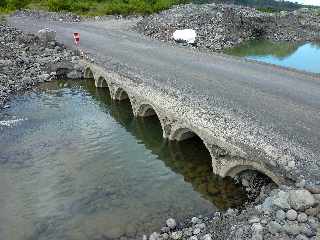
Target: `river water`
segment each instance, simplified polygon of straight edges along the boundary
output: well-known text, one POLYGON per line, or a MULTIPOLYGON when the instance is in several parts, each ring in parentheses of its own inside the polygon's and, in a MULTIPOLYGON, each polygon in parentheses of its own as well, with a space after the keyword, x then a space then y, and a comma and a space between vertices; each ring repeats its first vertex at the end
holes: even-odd
POLYGON ((191 215, 213 213, 219 209, 224 210, 230 207, 241 206, 246 199, 244 191, 230 179, 222 179, 211 174, 210 157, 200 139, 194 139, 179 143, 165 141, 162 137, 161 127, 157 118, 137 119, 133 117, 130 102, 113 102, 107 89, 96 89, 92 81, 59 81, 44 84, 32 91, 21 94, 12 100, 10 108, 0 112, 0 239, 20 240, 53 239, 65 240, 104 239, 140 239, 142 233, 150 233, 164 225, 166 219, 171 216, 181 219, 191 215))
POLYGON ((243 57, 250 59, 264 62, 282 66, 287 67, 293 68, 314 73, 320 73, 320 43, 299 43, 281 42, 275 43, 270 41, 264 40, 256 40, 247 42, 240 46, 226 51, 227 54, 243 57))

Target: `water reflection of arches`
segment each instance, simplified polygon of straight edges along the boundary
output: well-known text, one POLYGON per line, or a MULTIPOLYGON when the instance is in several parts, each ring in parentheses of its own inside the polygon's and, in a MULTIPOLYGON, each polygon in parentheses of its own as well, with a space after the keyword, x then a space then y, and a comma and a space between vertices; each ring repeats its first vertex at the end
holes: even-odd
POLYGON ((236 207, 242 204, 246 200, 246 195, 243 189, 230 178, 222 178, 212 172, 212 160, 209 152, 199 137, 196 136, 181 142, 170 142, 169 149, 171 157, 170 161, 164 160, 165 164, 174 171, 182 175, 187 182, 191 183, 194 189, 200 193, 205 198, 221 209, 226 209, 230 207, 236 207))
POLYGON ((230 178, 223 179, 212 173, 212 163, 210 154, 203 142, 195 133, 190 134, 185 131, 178 131, 180 136, 186 139, 181 142, 170 142, 162 137, 162 128, 159 118, 150 110, 152 106, 148 105, 141 107, 142 113, 149 116, 141 118, 134 118, 133 115, 130 102, 128 100, 123 102, 112 101, 110 97, 106 97, 103 91, 98 92, 90 90, 90 92, 97 101, 102 102, 108 109, 108 113, 132 135, 136 138, 138 143, 142 144, 169 168, 174 172, 183 176, 184 180, 192 185, 193 189, 198 192, 206 199, 211 202, 220 209, 225 209, 231 207, 236 207, 242 204, 245 199, 245 194, 242 188, 234 183, 234 181, 230 178), (189 136, 187 139, 186 134, 189 136))

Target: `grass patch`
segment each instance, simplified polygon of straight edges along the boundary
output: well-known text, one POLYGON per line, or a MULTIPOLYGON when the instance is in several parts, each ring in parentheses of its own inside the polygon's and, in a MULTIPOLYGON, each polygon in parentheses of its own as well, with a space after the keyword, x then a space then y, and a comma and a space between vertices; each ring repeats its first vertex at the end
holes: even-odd
POLYGON ((280 10, 269 7, 264 7, 266 8, 257 8, 258 11, 268 13, 275 13, 280 12, 280 10))

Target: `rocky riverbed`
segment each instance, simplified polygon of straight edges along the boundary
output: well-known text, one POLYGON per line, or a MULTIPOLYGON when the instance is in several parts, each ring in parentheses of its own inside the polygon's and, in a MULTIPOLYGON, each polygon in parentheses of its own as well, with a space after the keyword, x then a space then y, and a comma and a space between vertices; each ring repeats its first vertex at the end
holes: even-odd
POLYGON ((137 24, 136 29, 140 32, 148 36, 164 41, 173 41, 172 35, 175 30, 184 29, 192 29, 196 31, 197 35, 195 46, 201 48, 217 51, 232 47, 246 41, 259 38, 268 39, 275 41, 320 41, 320 20, 319 13, 315 11, 302 9, 293 12, 267 13, 260 12, 252 8, 232 5, 225 5, 207 4, 201 5, 189 4, 187 5, 181 5, 165 11, 145 17, 137 24))
POLYGON ((78 78, 82 78, 82 67, 78 64, 79 60, 79 57, 75 55, 73 51, 67 49, 61 44, 52 39, 42 39, 38 36, 24 33, 16 29, 4 25, 0 25, 0 108, 9 106, 7 102, 11 95, 23 90, 29 89, 38 84, 46 81, 50 81, 59 77, 78 78))
POLYGON ((165 226, 158 232, 151 234, 149 238, 145 235, 145 239, 155 240, 170 239, 179 240, 177 239, 198 240, 223 240, 227 239, 238 240, 242 239, 263 240, 273 240, 277 239, 286 240, 316 240, 320 239, 319 225, 320 217, 320 186, 315 187, 305 186, 303 182, 299 186, 291 187, 281 186, 280 189, 273 190, 263 201, 257 202, 243 210, 230 209, 224 213, 217 213, 207 216, 199 216, 188 219, 183 223, 178 223, 172 218, 167 220, 165 226))

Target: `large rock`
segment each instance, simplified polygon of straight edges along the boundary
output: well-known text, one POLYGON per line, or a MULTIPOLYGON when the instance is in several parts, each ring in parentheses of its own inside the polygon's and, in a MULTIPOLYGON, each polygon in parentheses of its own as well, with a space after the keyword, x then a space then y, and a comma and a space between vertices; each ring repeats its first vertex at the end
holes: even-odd
POLYGON ((83 73, 79 71, 75 70, 72 71, 68 73, 67 74, 67 78, 72 79, 82 79, 83 77, 83 73))
POLYGON ((309 191, 305 190, 292 190, 289 192, 289 196, 288 201, 291 207, 296 210, 304 210, 308 208, 313 206, 315 204, 315 200, 313 196, 309 191))
POLYGON ((50 42, 55 41, 56 37, 56 33, 55 31, 48 28, 44 28, 46 29, 42 29, 38 31, 38 36, 41 42, 46 43, 46 44, 50 42))
POLYGON ((282 191, 279 191, 276 195, 272 197, 273 202, 273 206, 274 205, 282 209, 290 209, 290 206, 288 202, 289 197, 289 193, 281 190, 282 191))
POLYGON ((178 42, 185 42, 190 44, 194 44, 196 39, 197 34, 196 34, 195 30, 191 29, 184 29, 182 30, 176 30, 173 34, 173 39, 178 42))

